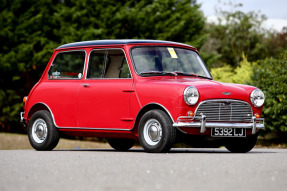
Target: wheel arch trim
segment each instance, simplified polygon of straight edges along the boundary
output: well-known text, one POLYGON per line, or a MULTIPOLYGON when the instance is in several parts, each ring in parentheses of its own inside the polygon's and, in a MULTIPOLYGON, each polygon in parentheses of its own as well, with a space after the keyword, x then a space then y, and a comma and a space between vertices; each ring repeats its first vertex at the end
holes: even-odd
POLYGON ((35 104, 30 108, 28 113, 27 114, 27 118, 25 119, 28 119, 28 116, 31 115, 32 118, 32 116, 36 111, 32 114, 30 114, 30 113, 32 109, 36 107, 37 105, 41 105, 47 108, 47 109, 50 113, 54 124, 57 128, 59 128, 56 123, 53 112, 52 111, 48 105, 46 103, 42 102, 39 102, 35 104))
POLYGON ((169 116, 173 123, 175 123, 175 121, 174 121, 172 116, 168 109, 164 106, 158 103, 149 103, 147 104, 141 108, 136 117, 136 121, 138 118, 140 113, 146 109, 146 108, 151 106, 154 105, 158 106, 164 110, 169 116))
POLYGON ((171 114, 168 109, 164 106, 158 103, 152 102, 153 103, 149 103, 142 107, 138 112, 134 123, 133 126, 132 130, 136 130, 138 127, 139 122, 144 113, 146 113, 146 112, 151 110, 152 109, 160 109, 164 111, 169 117, 172 121, 173 125, 175 122, 171 114), (157 108, 152 107, 152 106, 156 106, 157 108), (149 110, 148 107, 151 107, 149 110))

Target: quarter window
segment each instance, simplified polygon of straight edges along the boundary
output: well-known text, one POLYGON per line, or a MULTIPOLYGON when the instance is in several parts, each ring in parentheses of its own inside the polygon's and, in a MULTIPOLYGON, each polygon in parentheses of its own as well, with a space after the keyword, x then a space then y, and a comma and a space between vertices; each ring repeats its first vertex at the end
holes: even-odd
POLYGON ((70 52, 62 52, 56 55, 56 56, 52 64, 48 73, 48 78, 51 79, 68 79, 73 78, 78 79, 82 78, 83 74, 83 70, 85 59, 85 52, 83 51, 72 51, 70 52))
POLYGON ((122 50, 118 49, 114 49, 116 50, 93 50, 90 54, 89 62, 89 66, 87 74, 87 78, 131 78, 131 77, 128 65, 124 54, 122 50))

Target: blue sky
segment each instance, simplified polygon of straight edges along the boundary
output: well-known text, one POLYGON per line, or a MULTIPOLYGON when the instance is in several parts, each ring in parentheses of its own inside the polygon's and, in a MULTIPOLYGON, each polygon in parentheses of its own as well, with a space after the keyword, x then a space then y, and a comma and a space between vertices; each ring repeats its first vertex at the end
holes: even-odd
MULTIPOLYGON (((264 27, 269 28, 276 29, 274 30, 281 31, 283 27, 283 26, 287 26, 287 0, 271 0, 273 1, 267 0, 229 0, 234 4, 238 4, 240 3, 244 5, 240 8, 241 11, 246 12, 252 11, 259 12, 260 10, 260 13, 266 15, 268 20, 264 23, 264 27)), ((228 0, 197 0, 197 2, 201 4, 201 9, 204 13, 205 15, 208 19, 208 21, 214 21, 216 17, 215 8, 215 7, 219 7, 224 8, 223 2, 228 2, 230 1, 228 0)))

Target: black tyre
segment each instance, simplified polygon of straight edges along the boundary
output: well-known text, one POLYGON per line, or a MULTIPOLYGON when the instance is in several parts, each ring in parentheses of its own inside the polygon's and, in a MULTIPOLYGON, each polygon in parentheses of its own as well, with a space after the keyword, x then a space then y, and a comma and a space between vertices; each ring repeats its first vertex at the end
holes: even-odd
POLYGON ((234 138, 226 140, 226 142, 225 146, 230 152, 235 153, 244 153, 248 152, 253 149, 257 141, 258 135, 250 135, 243 138, 234 138))
POLYGON ((116 150, 120 151, 124 151, 128 150, 132 147, 134 146, 135 142, 135 140, 131 139, 121 139, 115 138, 112 138, 108 139, 108 144, 109 142, 110 146, 116 150))
POLYGON ((139 126, 139 139, 140 143, 144 149, 145 151, 154 153, 167 152, 170 150, 174 143, 176 139, 176 129, 172 127, 172 122, 168 115, 163 111, 161 110, 151 110, 144 114, 140 121, 139 126))
POLYGON ((28 135, 29 141, 32 147, 37 150, 41 151, 50 150, 54 149, 57 145, 59 141, 59 134, 58 130, 54 125, 52 118, 49 112, 44 110, 40 110, 42 111, 38 111, 32 115, 30 122, 29 120, 28 129, 28 135))

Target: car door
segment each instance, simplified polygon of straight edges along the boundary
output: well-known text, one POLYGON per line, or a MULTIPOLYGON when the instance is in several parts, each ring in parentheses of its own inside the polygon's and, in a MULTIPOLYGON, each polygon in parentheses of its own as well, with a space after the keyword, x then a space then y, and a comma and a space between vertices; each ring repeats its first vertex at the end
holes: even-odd
POLYGON ((130 121, 129 114, 129 102, 131 90, 133 83, 123 49, 106 49, 104 50, 92 50, 90 53, 88 67, 86 77, 83 84, 79 87, 78 104, 78 126, 82 128, 127 129, 130 121))
POLYGON ((85 50, 73 50, 71 51, 62 51, 57 54, 54 59, 52 63, 48 72, 47 80, 42 81, 38 87, 39 97, 40 102, 46 104, 50 109, 54 117, 56 125, 59 127, 77 127, 77 100, 78 92, 83 76, 84 66, 86 54, 85 50))

